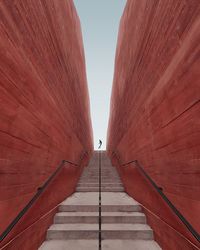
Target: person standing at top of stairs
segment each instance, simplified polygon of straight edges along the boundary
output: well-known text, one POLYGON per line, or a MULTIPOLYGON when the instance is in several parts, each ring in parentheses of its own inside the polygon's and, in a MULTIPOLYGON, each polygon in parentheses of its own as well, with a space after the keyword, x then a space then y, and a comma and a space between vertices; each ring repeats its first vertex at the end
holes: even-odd
POLYGON ((102 145, 102 142, 99 138, 99 145, 98 149, 100 149, 102 145))

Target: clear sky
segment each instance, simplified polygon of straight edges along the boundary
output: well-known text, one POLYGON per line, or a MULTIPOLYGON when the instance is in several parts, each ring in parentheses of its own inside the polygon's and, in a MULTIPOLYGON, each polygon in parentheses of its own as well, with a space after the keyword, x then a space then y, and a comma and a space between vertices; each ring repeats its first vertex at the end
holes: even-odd
POLYGON ((74 0, 74 1, 81 23, 86 61, 87 75, 90 98, 91 115, 93 128, 95 149, 97 148, 99 139, 103 140, 103 150, 106 146, 106 137, 108 124, 110 100, 114 69, 114 62, 117 39, 120 18, 121 18, 126 2, 126 0, 74 0))

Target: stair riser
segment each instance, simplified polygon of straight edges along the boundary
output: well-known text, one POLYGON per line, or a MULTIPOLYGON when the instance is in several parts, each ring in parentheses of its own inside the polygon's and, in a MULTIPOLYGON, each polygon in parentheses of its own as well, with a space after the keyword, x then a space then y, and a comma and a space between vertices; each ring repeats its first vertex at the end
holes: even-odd
POLYGON ((56 217, 54 218, 54 222, 55 224, 59 224, 76 223, 86 223, 90 224, 92 223, 97 224, 99 219, 99 217, 97 216, 84 216, 86 217, 81 216, 67 217, 68 216, 64 217, 65 216, 61 217, 56 217))
POLYGON ((135 240, 153 240, 153 234, 151 230, 147 231, 127 231, 115 231, 109 230, 111 231, 106 231, 106 232, 102 230, 101 236, 102 238, 102 240, 107 239, 125 239, 130 240, 128 239, 135 240))
MULTIPOLYGON (((104 177, 108 175, 111 176, 115 176, 119 177, 118 173, 108 172, 101 172, 101 176, 104 177)), ((81 175, 83 176, 99 176, 99 172, 86 172, 81 175)))
MULTIPOLYGON (((105 178, 101 178, 101 180, 105 181, 106 180, 111 183, 114 181, 121 181, 120 178, 114 177, 108 177, 108 176, 105 178)), ((95 182, 100 180, 98 179, 100 178, 88 177, 81 177, 79 181, 84 180, 84 181, 89 180, 95 180, 95 182)))
MULTIPOLYGON (((88 184, 81 184, 77 185, 77 188, 92 188, 99 187, 99 184, 97 183, 92 185, 88 184)), ((109 185, 103 184, 100 186, 103 188, 123 188, 123 185, 114 183, 113 185, 109 185)))
MULTIPOLYGON (((112 183, 114 184, 110 187, 114 186, 118 186, 122 187, 124 186, 120 183, 118 182, 114 182, 116 183, 112 183)), ((81 186, 83 185, 87 185, 85 183, 79 183, 79 186, 77 186, 77 188, 81 186)), ((104 186, 104 182, 103 182, 101 187, 109 187, 106 185, 106 181, 104 186)), ((96 186, 97 187, 99 187, 99 183, 97 181, 96 186)), ((95 183, 93 182, 92 182, 93 184, 95 183)), ((92 188, 91 185, 90 187, 92 188)), ((89 183, 88 181, 87 183, 89 183)), ((89 186, 87 186, 87 187, 88 187, 89 186)), ((94 187, 94 186, 93 185, 93 187, 94 187)))
MULTIPOLYGON (((101 233, 102 239, 118 239, 147 240, 151 240, 153 239, 153 235, 152 231, 141 231, 143 230, 137 231, 138 230, 132 231, 124 230, 122 231, 111 231, 113 230, 105 231, 103 229, 101 233)), ((47 239, 50 240, 54 239, 58 240, 77 239, 98 239, 98 234, 99 234, 98 230, 94 231, 96 230, 90 231, 91 230, 85 231, 78 230, 76 231, 61 231, 53 230, 47 232, 47 239)))
MULTIPOLYGON (((89 179, 87 180, 80 180, 78 184, 78 185, 82 184, 91 183, 95 184, 93 183, 99 184, 99 180, 93 180, 89 179)), ((113 181, 109 179, 110 180, 101 180, 102 185, 108 183, 109 182, 113 184, 113 185, 117 184, 121 184, 122 186, 122 184, 121 180, 113 181)))
MULTIPOLYGON (((97 189, 97 191, 99 190, 99 186, 98 185, 94 187, 89 186, 89 187, 84 186, 86 187, 80 186, 76 188, 77 192, 79 190, 83 190, 84 192, 84 189, 87 193, 87 189, 92 190, 90 191, 96 192, 97 189)), ((111 187, 107 187, 103 186, 103 188, 101 185, 101 190, 110 190, 112 193, 112 190, 118 190, 120 192, 121 190, 124 191, 124 188, 121 186, 116 186, 118 185, 111 187)))
MULTIPOLYGON (((100 178, 102 179, 106 179, 111 180, 109 179, 114 180, 120 180, 120 178, 118 176, 114 177, 116 176, 111 176, 105 175, 107 176, 100 178)), ((80 180, 83 179, 98 179, 99 181, 99 177, 95 176, 81 176, 80 180)))
MULTIPOLYGON (((114 173, 102 173, 101 175, 102 177, 106 177, 107 175, 111 176, 115 176, 119 177, 119 175, 114 173)), ((99 173, 94 173, 96 174, 92 173, 85 173, 81 176, 99 176, 99 173)))
MULTIPOLYGON (((82 183, 92 182, 92 183, 96 182, 94 183, 99 183, 99 179, 87 178, 89 179, 80 179, 79 183, 78 184, 81 182, 82 183)), ((113 183, 122 183, 120 179, 115 179, 109 178, 111 179, 101 179, 101 182, 108 183, 108 182, 113 183)))
POLYGON ((47 234, 47 239, 50 240, 63 240, 82 239, 97 239, 98 237, 98 231, 67 231, 48 231, 47 234))
MULTIPOLYGON (((118 177, 118 173, 117 172, 109 171, 102 171, 101 169, 101 176, 109 174, 107 175, 117 175, 118 177)), ((83 173, 83 175, 98 175, 99 177, 99 170, 97 171, 88 171, 83 173)))
MULTIPOLYGON (((55 217, 54 222, 55 224, 59 224, 76 223, 93 223, 97 224, 99 219, 99 217, 97 216, 84 216, 86 217, 80 216, 73 216, 75 217, 63 216, 62 217, 58 216, 60 217, 55 217)), ((140 217, 128 216, 102 216, 101 219, 102 223, 130 223, 145 224, 146 222, 146 220, 144 216, 140 217)))
MULTIPOLYGON (((117 185, 109 186, 104 186, 106 185, 101 186, 101 189, 106 189, 108 190, 113 189, 124 190, 123 186, 116 184, 117 185)), ((90 187, 92 186, 84 186, 80 185, 82 186, 77 186, 76 190, 77 188, 77 190, 80 189, 84 190, 85 189, 90 189, 91 191, 93 190, 95 192, 94 188, 95 189, 99 189, 99 185, 94 186, 90 187)))
MULTIPOLYGON (((82 184, 78 184, 77 187, 88 187, 86 188, 91 187, 99 187, 98 183, 80 183, 82 184)), ((116 188, 120 187, 124 187, 123 186, 122 184, 117 184, 113 183, 115 184, 111 183, 113 184, 106 183, 104 184, 102 184, 101 187, 118 187, 116 188)))
MULTIPOLYGON (((79 192, 98 192, 99 190, 99 188, 77 188, 76 191, 79 192)), ((124 189, 122 188, 115 189, 113 188, 101 188, 101 192, 124 192, 124 189)))
MULTIPOLYGON (((108 176, 111 177, 119 177, 119 175, 118 174, 104 173, 106 174, 102 174, 101 177, 103 178, 108 176)), ((81 176, 84 177, 82 176, 86 177, 84 176, 89 177, 99 177, 99 175, 97 174, 88 174, 90 173, 86 174, 86 173, 81 176)))
MULTIPOLYGON (((82 205, 60 205, 59 207, 59 211, 62 212, 98 212, 99 210, 99 206, 97 205, 88 205, 90 206, 84 205, 86 206, 82 205)), ((135 206, 129 205, 131 206, 127 205, 122 206, 114 205, 110 205, 106 206, 102 205, 101 210, 103 212, 141 212, 141 207, 138 205, 133 205, 135 206)))

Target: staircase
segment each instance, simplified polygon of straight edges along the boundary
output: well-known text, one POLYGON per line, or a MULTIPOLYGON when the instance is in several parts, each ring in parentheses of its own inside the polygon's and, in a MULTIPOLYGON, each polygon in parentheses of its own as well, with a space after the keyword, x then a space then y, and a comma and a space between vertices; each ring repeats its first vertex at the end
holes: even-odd
MULTIPOLYGON (((97 152, 96 152, 91 160, 89 165, 84 171, 79 181, 76 191, 79 192, 98 192, 99 190, 99 156, 97 152)), ((101 156, 101 191, 104 192, 123 192, 124 190, 122 183, 117 172, 115 168, 111 166, 110 162, 106 156, 102 155, 101 156)))
MULTIPOLYGON (((63 249, 70 250, 92 250, 99 249, 99 192, 99 154, 97 150, 93 156, 88 167, 86 167, 80 179, 75 193, 60 204, 59 211, 55 216, 54 223, 49 229, 47 233, 47 239, 39 249, 42 250, 59 250, 63 249)), ((153 239, 153 231, 146 223, 146 219, 144 213, 142 213, 140 204, 130 197, 124 192, 123 186, 115 168, 111 164, 105 152, 101 152, 101 181, 102 179, 101 192, 102 199, 101 206, 101 228, 102 250, 135 250, 159 250, 160 248, 153 239)))

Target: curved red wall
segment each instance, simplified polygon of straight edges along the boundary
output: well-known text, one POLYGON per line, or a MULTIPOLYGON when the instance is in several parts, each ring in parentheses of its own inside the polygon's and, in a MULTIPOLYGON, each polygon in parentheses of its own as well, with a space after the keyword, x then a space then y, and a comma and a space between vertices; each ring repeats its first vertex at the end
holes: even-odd
MULTIPOLYGON (((185 1, 181 0, 154 1, 144 0, 128 0, 127 4, 121 21, 116 54, 115 71, 112 94, 107 148, 108 152, 116 152, 122 163, 135 159, 139 160, 147 172, 164 191, 169 198, 193 226, 200 233, 200 174, 199 170, 200 158, 200 69, 200 5, 198 0, 185 1)), ((138 197, 143 186, 141 183, 141 189, 133 191, 128 174, 122 171, 121 173, 128 192, 138 197)), ((156 204, 149 200, 149 209, 155 209, 156 204)), ((146 196, 140 202, 146 202, 146 196)), ((164 249, 168 249, 163 242, 164 249)), ((168 214, 164 218, 168 220, 168 214)), ((174 245, 170 250, 175 249, 174 245)))
MULTIPOLYGON (((64 158, 78 163, 83 152, 93 150, 92 133, 90 117, 88 93, 82 39, 79 20, 72 0, 39 0, 35 1, 29 0, 2 0, 0 4, 0 120, 0 232, 2 232, 8 224, 16 215, 42 184, 55 170, 59 162, 64 158)), ((80 172, 75 173, 73 186, 80 172)))

